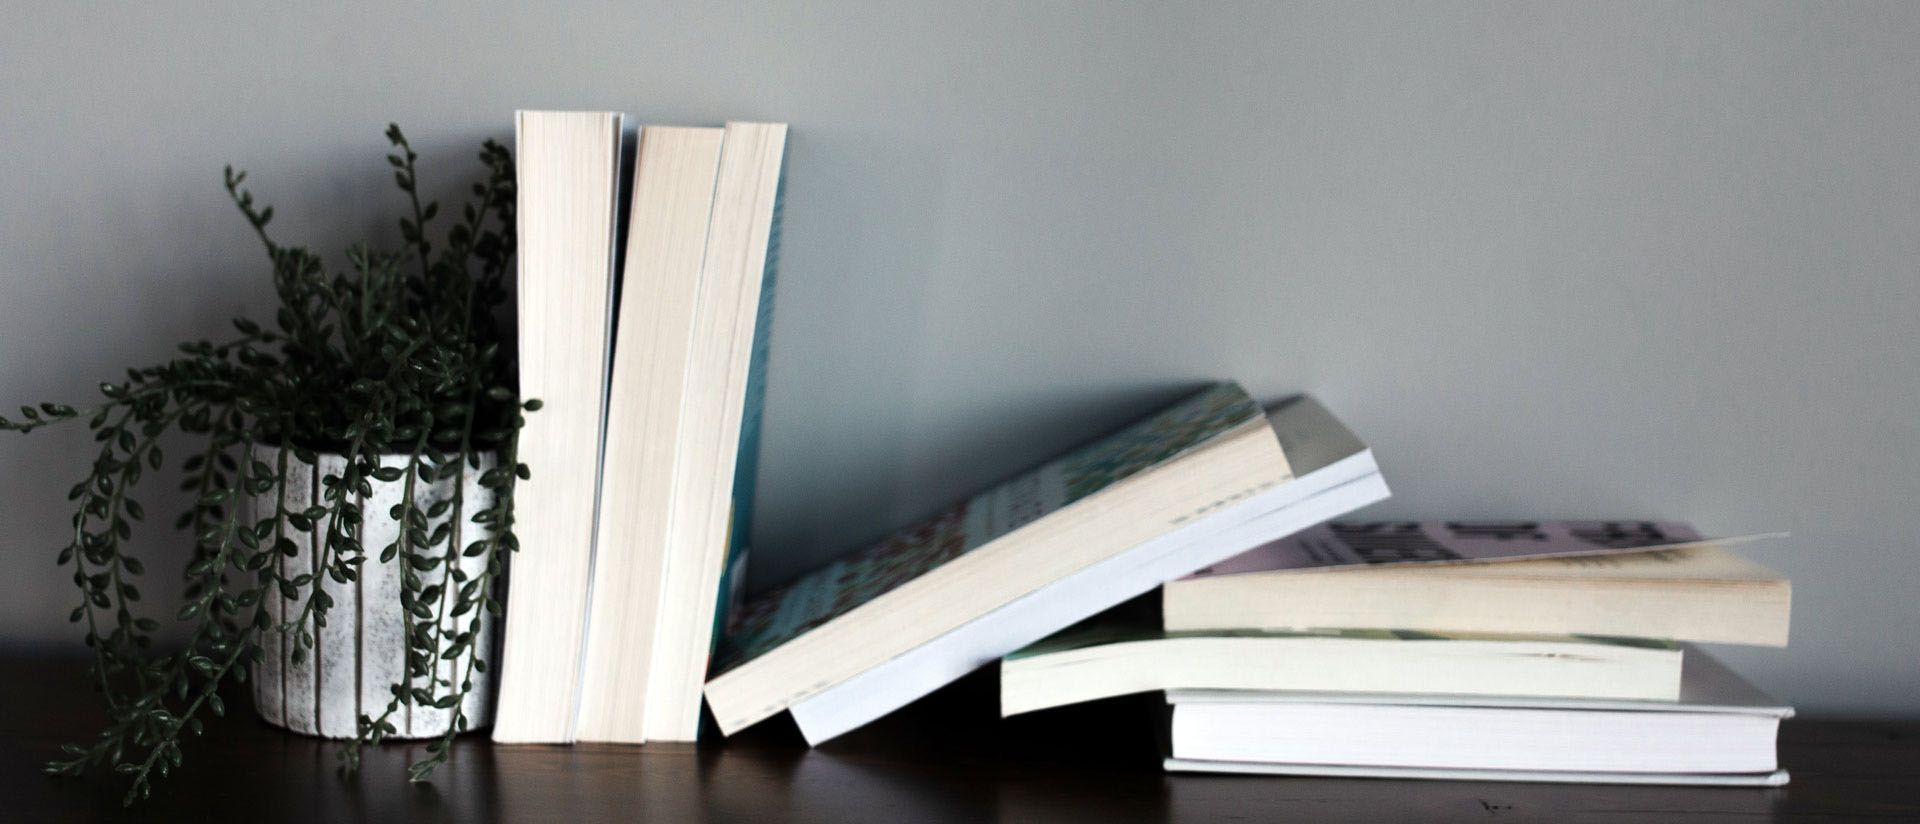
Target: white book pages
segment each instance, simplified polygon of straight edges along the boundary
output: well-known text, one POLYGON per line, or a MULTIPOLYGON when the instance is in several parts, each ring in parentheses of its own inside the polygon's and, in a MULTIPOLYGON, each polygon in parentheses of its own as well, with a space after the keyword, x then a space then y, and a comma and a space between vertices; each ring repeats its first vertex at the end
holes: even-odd
POLYGON ((609 112, 519 112, 517 117, 519 354, 521 398, 541 400, 541 410, 528 413, 518 441, 518 461, 534 469, 515 489, 515 530, 519 545, 507 573, 508 596, 494 741, 509 743, 560 743, 573 741, 591 569, 604 421, 623 128, 622 115, 609 112))
POLYGON ((1784 719, 1792 717, 1795 709, 1750 683, 1695 644, 1682 644, 1682 669, 1680 693, 1678 701, 1642 701, 1617 699, 1338 692, 1199 690, 1169 690, 1164 694, 1169 705, 1213 703, 1238 704, 1295 703, 1340 703, 1562 709, 1647 712, 1695 712, 1706 711, 1760 715, 1784 719))
POLYGON ((667 565, 669 520, 674 506, 674 485, 701 274, 724 130, 648 126, 639 131, 611 384, 594 568, 577 733, 580 740, 638 743, 644 740, 645 709, 652 699, 649 683, 667 565))
POLYGON ((776 225, 780 178, 787 136, 787 124, 729 122, 722 141, 688 365, 688 383, 673 488, 674 499, 666 547, 668 555, 647 688, 644 727, 645 740, 693 741, 698 733, 703 683, 707 674, 722 575, 727 562, 738 468, 757 325, 761 318, 770 241, 776 225))
POLYGON ((1389 492, 1368 451, 1362 451, 1253 497, 1231 510, 1191 523, 1009 603, 962 627, 789 708, 807 741, 814 746, 878 718, 1002 656, 1112 606, 1149 591, 1165 581, 1233 555, 1250 547, 1387 498, 1389 492))

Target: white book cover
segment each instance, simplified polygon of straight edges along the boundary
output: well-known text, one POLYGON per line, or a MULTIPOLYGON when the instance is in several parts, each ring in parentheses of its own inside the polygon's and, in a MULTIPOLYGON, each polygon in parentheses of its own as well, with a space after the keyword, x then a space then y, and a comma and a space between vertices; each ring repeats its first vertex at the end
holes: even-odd
POLYGON ((1463 771, 1483 775, 1512 772, 1589 778, 1641 776, 1714 776, 1713 781, 1767 781, 1779 771, 1775 749, 1779 723, 1793 712, 1696 648, 1689 650, 1681 700, 1668 702, 1573 699, 1506 699, 1441 696, 1292 693, 1170 692, 1169 753, 1180 769, 1200 769, 1210 764, 1260 765, 1294 774, 1303 769, 1388 770, 1420 778, 1419 771, 1463 771))

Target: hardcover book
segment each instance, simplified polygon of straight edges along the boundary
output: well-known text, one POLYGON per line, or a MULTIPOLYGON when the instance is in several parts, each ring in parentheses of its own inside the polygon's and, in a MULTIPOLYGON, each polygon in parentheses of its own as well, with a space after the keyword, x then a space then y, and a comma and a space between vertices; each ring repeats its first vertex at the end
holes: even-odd
POLYGON ((1608 783, 1779 785, 1787 780, 1776 759, 1775 741, 1781 719, 1793 716, 1793 709, 1761 691, 1701 650, 1685 648, 1681 692, 1678 701, 1652 701, 1295 692, 1171 691, 1166 698, 1172 709, 1167 770, 1608 783))

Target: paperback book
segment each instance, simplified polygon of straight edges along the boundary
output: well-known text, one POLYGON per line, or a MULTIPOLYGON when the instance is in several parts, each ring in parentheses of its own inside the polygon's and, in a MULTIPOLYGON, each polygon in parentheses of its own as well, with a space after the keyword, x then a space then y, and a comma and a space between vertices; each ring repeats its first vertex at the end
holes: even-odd
POLYGON ((1318 527, 1259 548, 1166 585, 1163 598, 1165 629, 1179 631, 1339 628, 1392 628, 1442 632, 1571 633, 1781 646, 1787 643, 1791 601, 1791 585, 1783 576, 1737 555, 1726 545, 1744 540, 1708 541, 1684 523, 1573 521, 1557 522, 1347 524, 1318 527))
POLYGON ((692 741, 699 730, 701 690, 724 602, 726 572, 744 564, 758 454, 786 126, 735 122, 720 128, 651 127, 625 132, 623 115, 604 112, 523 112, 519 114, 520 350, 522 394, 543 401, 522 434, 520 458, 536 469, 519 490, 518 551, 512 561, 495 741, 510 743, 692 741))
POLYGON ((1097 619, 1006 656, 1001 665, 1001 713, 1009 715, 1135 693, 1188 689, 1394 693, 1669 700, 1679 697, 1682 656, 1679 645, 1668 641, 1590 636, 1453 633, 1353 629, 1288 632, 1226 631, 1207 633, 1167 632, 1154 627, 1097 619))
POLYGON ((1313 400, 1299 397, 1266 414, 1237 384, 1223 383, 991 489, 816 572, 745 602, 730 624, 705 692, 721 730, 730 733, 781 711, 790 711, 808 740, 815 744, 865 723, 1041 637, 1177 577, 1269 540, 1384 498, 1387 491, 1365 446, 1313 400))

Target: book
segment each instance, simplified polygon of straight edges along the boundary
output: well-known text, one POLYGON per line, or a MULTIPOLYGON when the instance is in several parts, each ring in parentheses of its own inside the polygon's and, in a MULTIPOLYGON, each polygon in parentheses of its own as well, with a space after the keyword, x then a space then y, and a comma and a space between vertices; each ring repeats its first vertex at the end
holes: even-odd
POLYGON ((1163 769, 1170 772, 1341 778, 1382 778, 1386 779, 1589 784, 1748 787, 1777 787, 1786 785, 1790 777, 1786 770, 1778 770, 1768 773, 1655 773, 1419 768, 1193 760, 1168 757, 1163 762, 1163 769))
POLYGON ((666 545, 666 561, 646 692, 644 739, 651 741, 693 741, 699 732, 702 690, 720 628, 747 564, 768 364, 787 124, 733 122, 725 123, 690 349, 666 545))
POLYGON ((639 131, 609 410, 609 419, 576 732, 579 740, 631 743, 694 740, 699 731, 700 690, 718 619, 726 611, 724 579, 744 565, 757 460, 760 409, 763 404, 785 125, 731 122, 723 128, 648 127, 639 131))
POLYGON ((1671 702, 1619 700, 1464 698, 1429 695, 1367 695, 1303 692, 1174 691, 1167 694, 1171 708, 1169 769, 1206 770, 1231 764, 1280 766, 1286 771, 1332 768, 1344 770, 1453 771, 1451 775, 1416 775, 1411 777, 1480 777, 1514 780, 1510 773, 1546 773, 1554 780, 1738 783, 1782 783, 1775 746, 1779 723, 1794 712, 1699 649, 1688 646, 1679 700, 1671 702))
POLYGON ((1388 494, 1369 450, 1316 401, 1300 396, 1266 413, 1236 383, 1217 384, 1108 437, 1094 441, 804 577, 742 603, 719 650, 705 695, 721 730, 729 734, 785 710, 815 745, 887 713, 1005 654, 1156 586, 1243 550, 1383 498, 1388 494))
POLYGON ((555 743, 572 741, 586 619, 586 598, 592 560, 612 318, 612 293, 620 214, 618 193, 622 174, 623 117, 617 113, 521 111, 516 124, 520 397, 543 401, 539 412, 528 414, 518 442, 517 460, 537 469, 515 487, 515 532, 520 546, 511 561, 493 740, 511 743, 555 743))
POLYGON ((669 527, 684 408, 693 373, 689 366, 724 130, 649 126, 639 129, 619 297, 593 573, 576 733, 580 741, 643 742, 655 637, 661 610, 669 527))
POLYGON ((967 624, 789 707, 788 712, 809 741, 820 742, 874 719, 970 671, 992 664, 1002 655, 1107 606, 1145 592, 1206 562, 1340 515, 1388 496, 1389 492, 1369 449, 1322 406, 1309 397, 1298 397, 1274 407, 1265 418, 1288 458, 1292 479, 1240 500, 1219 498, 1169 532, 1020 597, 967 624))
POLYGON ((1507 524, 1360 524, 1317 528, 1265 546, 1166 585, 1163 595, 1164 627, 1176 631, 1376 627, 1434 631, 1592 634, 1779 646, 1787 644, 1791 603, 1791 585, 1783 576, 1700 537, 1684 524, 1566 522, 1507 524), (1558 555, 1533 559, 1519 553, 1558 555), (1663 548, 1637 548, 1646 542, 1663 548))
POLYGON ((1112 623, 1096 619, 1006 656, 1001 665, 1001 711, 1004 716, 1134 693, 1181 689, 1288 690, 1675 700, 1679 695, 1682 658, 1679 646, 1671 641, 1590 636, 1413 632, 1404 630, 1224 631, 1209 633, 1170 632, 1131 622, 1112 623))

